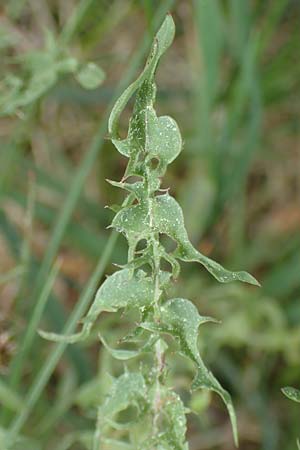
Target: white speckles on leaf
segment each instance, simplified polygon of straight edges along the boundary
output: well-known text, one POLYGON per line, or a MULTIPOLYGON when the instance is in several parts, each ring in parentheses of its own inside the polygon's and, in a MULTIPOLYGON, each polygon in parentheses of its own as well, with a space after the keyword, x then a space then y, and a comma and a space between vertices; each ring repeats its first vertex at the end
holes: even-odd
POLYGON ((197 369, 197 374, 192 385, 192 389, 205 388, 216 392, 223 400, 228 410, 231 421, 235 443, 237 446, 238 440, 236 418, 231 398, 228 392, 224 390, 218 381, 210 371, 205 366, 199 353, 197 342, 198 336, 198 329, 200 325, 206 322, 216 322, 214 318, 200 316, 197 309, 193 303, 188 300, 180 298, 176 298, 168 301, 161 310, 161 322, 159 325, 154 323, 145 323, 141 325, 150 331, 158 331, 171 334, 179 342, 180 348, 180 352, 185 356, 192 360, 196 365, 197 369))
MULTIPOLYGON (((225 403, 229 413, 236 445, 238 441, 236 419, 230 395, 203 363, 197 344, 199 326, 207 321, 216 322, 213 318, 200 316, 196 307, 187 299, 175 298, 165 302, 166 290, 172 276, 177 278, 180 268, 178 260, 199 262, 219 281, 225 283, 237 280, 258 285, 257 281, 246 272, 232 272, 225 269, 219 264, 197 251, 190 242, 185 226, 182 209, 175 199, 167 193, 158 196, 161 179, 167 167, 179 154, 182 148, 182 139, 176 122, 169 116, 157 117, 154 106, 156 91, 154 77, 159 59, 172 42, 174 35, 174 22, 169 14, 157 34, 143 72, 123 93, 116 102, 109 119, 109 132, 113 143, 121 154, 129 158, 127 167, 121 182, 109 181, 113 185, 129 192, 122 206, 113 209, 117 212, 110 226, 125 235, 128 241, 128 261, 124 267, 106 279, 97 292, 95 299, 83 321, 82 332, 69 336, 61 336, 51 333, 41 333, 44 337, 54 340, 62 340, 72 343, 88 336, 95 321, 103 311, 114 312, 122 308, 138 308, 142 322, 123 340, 139 346, 141 337, 147 336, 148 341, 136 350, 112 349, 100 335, 104 345, 115 359, 127 360, 149 351, 154 354, 156 363, 143 378, 142 373, 125 373, 114 382, 109 396, 99 411, 95 440, 97 450, 103 425, 130 432, 130 423, 114 423, 115 415, 131 406, 137 407, 139 421, 145 412, 152 428, 148 437, 137 443, 135 437, 132 441, 138 450, 188 450, 186 439, 186 410, 178 395, 166 388, 163 381, 166 373, 163 361, 164 348, 160 345, 162 333, 167 333, 174 337, 179 344, 180 353, 187 357, 195 364, 197 372, 192 384, 192 389, 204 388, 216 392, 225 403), (120 139, 118 132, 120 117, 132 95, 136 96, 126 139, 120 139), (167 253, 160 235, 166 235, 177 244, 175 252, 167 253), (161 271, 161 263, 163 259, 171 265, 171 272, 161 271), (146 265, 150 273, 140 269, 146 265), (134 176, 134 182, 130 183, 129 176, 134 176)), ((300 394, 291 388, 285 388, 284 394, 300 402, 300 394)))
POLYGON ((97 292, 95 299, 88 312, 86 317, 82 320, 83 324, 81 332, 71 335, 62 335, 40 331, 41 336, 49 340, 56 341, 64 341, 70 343, 74 343, 83 340, 87 338, 96 319, 103 311, 112 312, 116 311, 121 308, 130 307, 143 307, 150 304, 153 297, 154 287, 151 277, 147 277, 145 271, 139 270, 134 275, 130 269, 124 269, 114 273, 105 280, 97 292))
POLYGON ((126 372, 114 381, 110 394, 106 401, 101 409, 103 416, 103 420, 113 417, 117 413, 125 409, 131 405, 135 405, 138 409, 142 410, 146 402, 146 396, 147 390, 144 378, 140 373, 126 372))
POLYGON ((282 388, 282 391, 286 397, 296 402, 300 403, 300 390, 297 389, 293 387, 288 387, 290 386, 282 388))

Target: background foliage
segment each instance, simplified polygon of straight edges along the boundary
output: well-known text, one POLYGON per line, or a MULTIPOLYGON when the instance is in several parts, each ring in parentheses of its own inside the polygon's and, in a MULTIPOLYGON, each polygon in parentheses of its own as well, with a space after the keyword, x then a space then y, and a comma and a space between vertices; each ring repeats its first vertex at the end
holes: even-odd
MULTIPOLYGON (((105 178, 120 179, 126 165, 107 139, 107 117, 116 94, 133 79, 142 66, 150 39, 168 9, 172 11, 177 30, 176 40, 158 69, 158 114, 171 114, 179 123, 184 139, 184 150, 169 170, 163 183, 182 204, 190 237, 199 250, 233 269, 243 268, 254 274, 263 285, 260 290, 239 284, 220 285, 196 265, 186 265, 176 286, 176 296, 191 298, 202 313, 222 320, 222 325, 203 327, 199 344, 205 359, 224 386, 231 392, 237 411, 242 450, 294 449, 299 427, 299 406, 282 395, 280 389, 286 385, 300 387, 300 279, 299 275, 300 255, 300 190, 299 103, 297 97, 300 81, 298 22, 300 11, 299 2, 291 0, 262 1, 218 0, 203 1, 93 0, 8 0, 0 8, 0 127, 1 141, 0 164, 0 266, 1 270, 0 399, 0 448, 7 429, 19 439, 19 449, 87 449, 94 427, 95 405, 105 397, 110 381, 107 372, 118 374, 122 369, 102 347, 98 354, 97 330, 87 343, 71 347, 43 342, 35 331, 40 327, 61 331, 67 322, 67 331, 73 330, 105 274, 114 270, 111 262, 123 263, 126 256, 126 242, 105 230, 113 215, 104 205, 121 202, 122 194, 105 183, 105 178), (67 64, 48 77, 54 62, 75 59, 81 67, 90 61, 97 63, 107 75, 104 83, 96 90, 85 90, 67 64), (20 100, 20 79, 23 93, 32 86, 35 96, 20 100), (33 78, 46 72, 46 81, 33 78)), ((189 415, 188 431, 191 449, 233 449, 230 426, 222 404, 217 397, 201 392, 186 400, 199 415, 189 415)), ((98 326, 112 341, 122 335, 134 318, 126 316, 119 322, 115 317, 103 316, 98 326)), ((177 374, 184 376, 185 361, 177 360, 177 374)))

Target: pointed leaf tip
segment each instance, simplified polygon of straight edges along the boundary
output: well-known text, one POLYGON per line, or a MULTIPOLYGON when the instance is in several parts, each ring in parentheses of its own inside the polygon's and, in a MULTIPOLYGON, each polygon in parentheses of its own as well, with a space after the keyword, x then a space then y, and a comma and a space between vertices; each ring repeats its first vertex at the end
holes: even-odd
POLYGON ((87 334, 85 329, 81 332, 69 335, 59 334, 58 334, 51 332, 46 332, 42 330, 38 330, 38 334, 43 338, 50 341, 55 342, 65 342, 71 344, 73 344, 85 339, 87 337, 88 333, 87 334))

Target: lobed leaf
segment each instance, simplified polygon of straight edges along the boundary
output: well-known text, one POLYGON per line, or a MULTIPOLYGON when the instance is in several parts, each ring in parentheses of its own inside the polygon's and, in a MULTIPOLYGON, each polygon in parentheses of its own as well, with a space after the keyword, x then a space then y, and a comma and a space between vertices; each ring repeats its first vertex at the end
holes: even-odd
MULTIPOLYGON (((111 225, 126 236, 129 246, 129 261, 125 267, 131 275, 138 267, 149 264, 155 274, 163 258, 171 264, 173 277, 177 276, 180 268, 177 260, 199 262, 220 282, 240 281, 258 285, 257 280, 245 271, 232 272, 197 251, 190 242, 185 226, 181 208, 174 198, 167 193, 158 196, 160 179, 167 167, 178 155, 182 148, 182 139, 176 122, 168 116, 157 117, 153 105, 156 93, 154 77, 159 59, 172 42, 174 35, 174 24, 171 16, 167 16, 156 36, 144 70, 135 82, 130 85, 118 99, 109 117, 109 131, 113 142, 120 153, 130 158, 122 182, 110 182, 115 186, 129 191, 128 200, 117 212, 111 225), (128 133, 125 139, 120 138, 118 132, 120 117, 128 102, 135 93, 136 95, 132 117, 129 122, 128 133), (161 234, 168 235, 177 245, 176 251, 168 254, 158 239, 161 234), (146 240, 148 246, 140 251, 135 251, 140 240, 146 240), (130 175, 141 177, 139 181, 132 183, 125 182, 130 175)), ((235 444, 238 444, 236 417, 230 395, 203 363, 197 346, 198 329, 201 324, 215 319, 200 316, 195 306, 186 299, 176 298, 165 303, 160 309, 160 320, 152 323, 151 300, 142 306, 144 312, 142 322, 128 339, 136 339, 142 328, 152 332, 153 344, 161 332, 171 334, 179 343, 181 353, 192 360, 198 369, 192 384, 192 389, 205 388, 215 392, 222 398, 228 410, 232 426, 235 444)), ((164 388, 160 385, 161 416, 164 415, 163 426, 159 432, 139 448, 156 448, 160 450, 186 450, 188 447, 185 441, 186 426, 184 405, 176 394, 165 391, 166 397, 161 396, 164 388)), ((158 301, 171 275, 161 272, 159 283, 155 277, 148 280, 156 287, 155 296, 158 301)), ((104 345, 116 358, 125 360, 138 355, 141 351, 118 350, 110 349, 104 341, 104 345)), ((87 316, 87 321, 93 321, 104 305, 95 303, 87 316)), ((107 310, 114 311, 114 303, 110 301, 107 310)), ((132 293, 128 291, 127 296, 132 293)))
POLYGON ((181 207, 173 197, 167 194, 155 196, 153 206, 152 215, 150 216, 147 203, 144 202, 124 208, 118 212, 112 222, 112 226, 125 235, 130 244, 135 243, 142 239, 147 239, 154 228, 159 233, 166 234, 179 245, 173 255, 183 261, 193 261, 198 262, 204 266, 219 282, 225 283, 233 281, 240 281, 259 286, 258 281, 251 275, 244 271, 230 271, 226 269, 218 263, 205 256, 195 249, 189 240, 187 232, 185 227, 183 213, 181 207))
POLYGON ((142 203, 124 208, 117 213, 114 218, 111 225, 113 227, 117 230, 125 235, 128 241, 129 245, 134 245, 140 240, 148 238, 152 231, 150 224, 150 219, 148 211, 148 206, 146 202, 142 202, 142 203))
POLYGON ((168 14, 156 36, 148 59, 145 67, 138 79, 131 84, 123 93, 116 102, 109 119, 109 132, 112 137, 112 141, 120 153, 127 157, 131 158, 126 174, 134 173, 137 167, 137 154, 142 151, 146 153, 150 159, 155 158, 159 158, 159 173, 163 174, 167 165, 175 159, 181 150, 182 144, 180 132, 176 123, 172 118, 165 116, 158 118, 153 107, 153 103, 155 99, 156 88, 154 82, 154 76, 156 68, 160 58, 171 44, 173 40, 175 32, 175 26, 171 16, 168 14), (129 100, 137 91, 136 99, 132 118, 130 120, 127 138, 121 140, 118 135, 119 119, 129 100))
POLYGON ((135 307, 146 308, 152 301, 154 292, 154 288, 152 278, 146 276, 146 274, 142 269, 134 273, 128 269, 124 269, 116 272, 107 278, 96 293, 95 299, 86 316, 83 320, 84 323, 81 332, 71 335, 62 335, 40 331, 39 334, 46 339, 54 341, 64 341, 70 343, 75 343, 86 338, 90 333, 92 327, 99 314, 105 311, 110 312, 114 312, 121 308, 130 307, 135 307))
MULTIPOLYGON (((175 32, 175 26, 171 15, 167 15, 162 25, 154 39, 153 45, 145 67, 143 71, 136 81, 133 82, 123 93, 116 102, 110 114, 108 126, 109 132, 114 140, 118 141, 118 133, 119 119, 128 102, 131 97, 142 84, 147 79, 153 78, 153 74, 159 60, 159 59, 171 44, 174 38, 175 32)), ((128 155, 125 151, 125 155, 128 156, 128 155)))
POLYGON ((173 255, 184 261, 193 261, 198 262, 204 266, 219 282, 227 283, 236 280, 256 285, 259 285, 256 279, 251 275, 244 271, 233 272, 226 269, 216 262, 205 256, 195 249, 189 240, 187 232, 185 227, 183 213, 181 208, 174 198, 167 194, 156 197, 157 202, 155 214, 155 221, 158 232, 166 234, 177 242, 178 247, 173 255))
POLYGON ((103 415, 103 419, 109 418, 131 406, 136 406, 139 410, 143 409, 146 403, 146 397, 147 391, 145 381, 143 377, 140 373, 126 372, 115 380, 108 398, 101 409, 103 415))
POLYGON ((159 162, 157 170, 157 175, 161 176, 165 172, 167 165, 174 161, 182 150, 182 138, 177 123, 173 118, 166 116, 157 117, 153 105, 152 101, 147 106, 145 121, 145 132, 146 136, 145 143, 145 149, 148 155, 148 158, 157 158, 159 162))
POLYGON ((227 408, 231 422, 235 444, 238 445, 238 438, 236 418, 231 398, 229 394, 220 384, 211 372, 205 366, 199 353, 197 342, 198 338, 198 329, 200 325, 206 322, 216 322, 216 320, 209 317, 200 316, 197 309, 193 303, 188 300, 180 298, 176 298, 168 301, 161 309, 161 323, 144 323, 140 325, 152 332, 158 331, 171 334, 179 343, 181 353, 193 361, 197 367, 197 374, 192 384, 192 389, 205 388, 216 392, 223 400, 227 408))

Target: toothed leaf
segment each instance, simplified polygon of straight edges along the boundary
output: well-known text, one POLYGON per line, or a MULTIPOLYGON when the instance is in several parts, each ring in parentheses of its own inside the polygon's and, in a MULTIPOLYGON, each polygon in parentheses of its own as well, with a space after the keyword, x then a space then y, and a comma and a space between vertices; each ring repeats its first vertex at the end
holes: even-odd
POLYGON ((89 335, 93 324, 97 318, 103 311, 112 312, 116 311, 121 308, 130 307, 139 307, 144 308, 150 304, 153 298, 154 286, 151 278, 146 276, 146 274, 142 269, 134 273, 127 269, 123 269, 114 273, 105 280, 97 292, 95 299, 86 316, 83 320, 84 323, 81 332, 71 335, 62 335, 40 331, 39 334, 46 339, 54 341, 62 341, 74 343, 84 339, 89 335))
POLYGON ((220 384, 211 372, 205 366, 199 352, 197 343, 198 337, 198 329, 200 325, 206 322, 217 322, 213 318, 200 316, 196 307, 188 300, 180 298, 174 298, 161 307, 161 324, 151 323, 140 324, 147 329, 153 331, 159 331, 173 335, 180 345, 180 352, 185 356, 192 360, 196 365, 197 369, 197 373, 192 385, 192 389, 205 388, 216 392, 223 400, 228 410, 232 426, 235 443, 237 446, 238 440, 236 418, 231 398, 229 394, 220 384))
POLYGON ((205 256, 195 249, 189 240, 184 221, 182 210, 176 200, 168 194, 155 196, 153 203, 152 215, 149 215, 148 206, 145 202, 124 208, 118 212, 113 220, 112 225, 120 232, 124 233, 130 243, 139 241, 141 239, 147 239, 153 228, 158 232, 166 234, 176 242, 178 246, 173 256, 185 261, 193 261, 198 262, 204 266, 219 282, 225 283, 233 281, 240 281, 255 285, 259 285, 256 279, 251 275, 244 271, 240 271, 236 272, 227 270, 218 263, 205 256))
POLYGON ((148 121, 152 118, 152 125, 149 134, 150 140, 154 130, 154 138, 157 132, 165 132, 166 142, 165 147, 168 152, 174 152, 173 157, 167 156, 171 160, 175 159, 174 153, 179 153, 181 146, 181 140, 179 131, 173 119, 166 118, 162 118, 163 121, 168 120, 168 123, 172 125, 170 129, 162 129, 158 130, 160 124, 153 108, 153 104, 156 88, 154 82, 154 74, 160 58, 171 44, 173 40, 175 32, 175 26, 172 18, 169 14, 164 21, 154 40, 152 48, 146 65, 143 71, 136 81, 131 84, 118 99, 111 113, 109 120, 109 131, 112 137, 112 141, 121 154, 128 157, 134 158, 142 148, 146 151, 147 145, 147 127, 148 121), (136 100, 132 118, 130 120, 127 139, 120 140, 118 136, 119 118, 129 100, 137 91, 136 100), (179 149, 175 141, 180 141, 179 149), (173 149, 171 144, 175 144, 173 149), (176 132, 176 139, 174 138, 176 132))
POLYGON ((181 208, 174 198, 167 194, 156 197, 157 203, 155 213, 155 222, 158 232, 166 234, 177 242, 178 246, 174 254, 174 256, 184 261, 193 261, 198 262, 204 266, 219 282, 227 283, 233 281, 241 281, 256 285, 259 285, 256 279, 251 275, 244 271, 233 272, 224 268, 218 263, 203 255, 193 247, 189 240, 187 232, 185 228, 183 213, 181 208))

